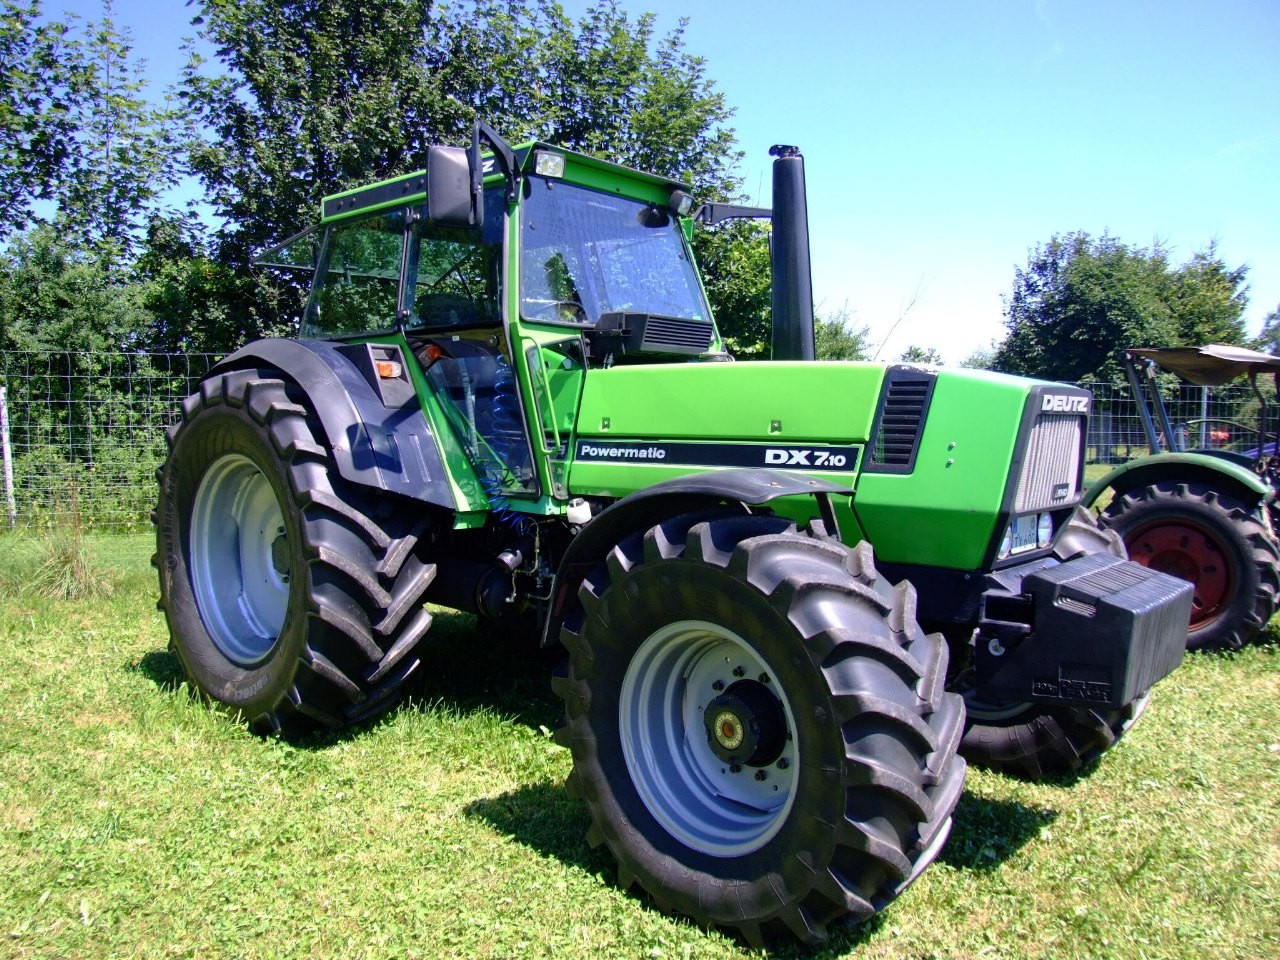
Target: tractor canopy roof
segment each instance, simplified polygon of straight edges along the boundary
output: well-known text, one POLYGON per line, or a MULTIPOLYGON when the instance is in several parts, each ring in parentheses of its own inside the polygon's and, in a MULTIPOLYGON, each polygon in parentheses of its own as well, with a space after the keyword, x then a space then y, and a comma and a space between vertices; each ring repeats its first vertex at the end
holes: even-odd
POLYGON ((1162 368, 1179 376, 1196 386, 1220 386, 1244 374, 1268 372, 1280 372, 1280 357, 1237 346, 1213 344, 1199 347, 1139 348, 1126 351, 1131 355, 1149 359, 1162 368))

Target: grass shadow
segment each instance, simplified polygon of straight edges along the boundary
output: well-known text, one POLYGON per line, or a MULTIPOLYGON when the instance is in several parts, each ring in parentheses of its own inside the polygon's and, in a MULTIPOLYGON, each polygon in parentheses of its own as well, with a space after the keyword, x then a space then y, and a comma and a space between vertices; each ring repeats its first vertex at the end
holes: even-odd
POLYGON ((1059 812, 1051 809, 1030 807, 1020 802, 985 798, 966 789, 955 809, 951 834, 937 861, 962 870, 986 872, 993 871, 1039 835, 1048 826, 1056 821, 1059 812))

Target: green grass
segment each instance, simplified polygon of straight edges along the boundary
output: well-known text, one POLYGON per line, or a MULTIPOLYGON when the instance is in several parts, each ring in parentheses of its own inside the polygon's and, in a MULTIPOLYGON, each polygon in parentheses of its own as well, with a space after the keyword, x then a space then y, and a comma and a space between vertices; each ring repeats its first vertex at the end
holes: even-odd
MULTIPOLYGON (((617 890, 611 858, 585 844, 586 813, 563 792, 571 760, 548 736, 559 712, 544 666, 485 651, 465 617, 440 616, 415 700, 374 725, 300 745, 261 740, 187 695, 156 611, 147 538, 87 536, 86 544, 112 595, 88 602, 40 599, 26 581, 41 552, 37 542, 0 536, 0 647, 7 662, 0 678, 0 957, 392 958, 419 957, 733 958, 751 955, 733 939, 660 914, 643 899, 617 890)), ((1280 649, 1273 634, 1268 643, 1233 656, 1194 655, 1159 689, 1145 718, 1095 768, 1070 781, 1035 786, 981 771, 971 773, 952 836, 939 861, 883 915, 861 928, 838 931, 822 955, 867 958, 1234 958, 1280 956, 1280 649)), ((774 956, 805 956, 789 945, 774 956)))

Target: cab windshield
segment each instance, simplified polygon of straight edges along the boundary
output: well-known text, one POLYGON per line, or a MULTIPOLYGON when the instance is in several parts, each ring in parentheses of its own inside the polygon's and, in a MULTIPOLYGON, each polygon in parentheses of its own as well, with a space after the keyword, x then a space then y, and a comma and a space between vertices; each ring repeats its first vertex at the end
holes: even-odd
POLYGON ((666 208, 539 177, 529 177, 521 222, 521 316, 530 320, 586 326, 595 325, 603 314, 622 311, 700 320, 710 316, 678 219, 666 208))

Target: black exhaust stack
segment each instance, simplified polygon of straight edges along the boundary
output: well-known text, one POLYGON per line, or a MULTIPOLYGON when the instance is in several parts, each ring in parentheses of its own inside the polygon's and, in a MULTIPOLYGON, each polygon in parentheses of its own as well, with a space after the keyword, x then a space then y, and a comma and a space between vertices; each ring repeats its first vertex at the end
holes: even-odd
POLYGON ((792 146, 776 145, 770 148, 770 155, 776 157, 773 166, 773 227, 771 247, 772 289, 772 360, 815 360, 815 338, 804 163, 799 148, 792 146))

